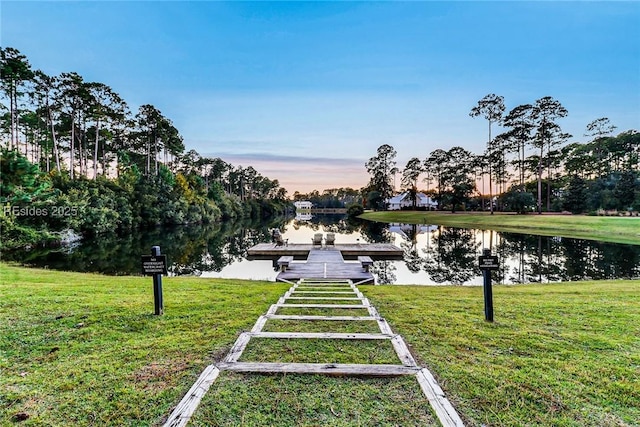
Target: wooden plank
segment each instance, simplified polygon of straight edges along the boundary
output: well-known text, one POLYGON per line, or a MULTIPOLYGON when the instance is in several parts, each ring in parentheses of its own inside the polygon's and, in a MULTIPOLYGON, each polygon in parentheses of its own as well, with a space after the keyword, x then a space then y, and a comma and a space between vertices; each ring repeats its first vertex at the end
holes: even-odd
POLYGON ((351 297, 310 297, 312 296, 306 297, 305 296, 299 297, 290 297, 292 296, 284 298, 287 300, 340 300, 357 300, 361 301, 362 299, 363 298, 351 297))
MULTIPOLYGON (((370 316, 377 317, 381 317, 374 306, 370 304, 371 303, 367 300, 366 299, 367 306, 366 306, 370 316)), ((363 305, 365 302, 366 301, 363 301, 363 305)))
POLYGON ((290 304, 286 303, 284 304, 276 304, 280 308, 328 308, 351 309, 365 309, 369 306, 361 305, 337 304, 290 304))
POLYGON ((170 415, 164 425, 164 427, 182 427, 186 425, 197 408, 202 398, 219 375, 220 370, 214 365, 209 365, 204 370, 196 381, 184 396, 170 415))
POLYGON ((403 365, 416 367, 417 363, 411 354, 403 338, 399 335, 394 335, 391 341, 395 351, 401 361, 403 365))
POLYGON ((308 278, 304 278, 300 281, 299 285, 328 286, 346 286, 352 283, 347 279, 320 279, 318 278, 314 279, 308 278))
POLYGON ((217 366, 222 370, 239 372, 272 373, 324 374, 331 375, 344 375, 365 376, 384 377, 406 375, 415 375, 420 369, 401 365, 341 364, 289 363, 264 363, 238 362, 236 363, 222 363, 217 366))
POLYGON ((377 315, 373 317, 376 318, 379 326, 382 333, 389 334, 393 334, 392 330, 387 322, 384 318, 379 317, 379 315, 377 315))
POLYGON ((345 288, 350 288, 351 286, 350 280, 346 279, 334 279, 323 281, 304 281, 307 279, 302 279, 299 283, 299 287, 308 287, 331 288, 336 287, 345 288))
POLYGON ((224 360, 226 362, 233 362, 237 361, 246 347, 251 337, 251 334, 246 332, 240 334, 240 335, 227 355, 224 360))
POLYGON ((267 317, 271 319, 290 320, 325 320, 332 321, 330 320, 341 321, 371 321, 378 320, 374 317, 366 316, 332 316, 310 315, 268 315, 267 317))
POLYGON ((456 411, 446 397, 444 393, 431 373, 427 368, 423 368, 417 373, 416 377, 424 394, 429 401, 443 427, 464 427, 464 424, 456 411))
MULTIPOLYGON (((278 308, 279 304, 283 304, 279 302, 276 304, 272 304, 268 310, 266 314, 267 315, 271 315, 275 314, 278 308)), ((284 301, 283 302, 284 304, 284 301)))
POLYGON ((297 290, 293 293, 298 294, 344 294, 352 295, 355 293, 352 291, 305 291, 297 290))
POLYGON ((309 290, 313 289, 320 290, 330 290, 334 289, 339 290, 352 290, 351 284, 345 283, 344 284, 340 283, 328 283, 324 284, 312 283, 307 283, 301 282, 297 289, 300 290, 309 290))
POLYGON ((252 333, 261 332, 264 326, 268 319, 268 317, 264 315, 263 315, 259 317, 251 331, 252 333))
POLYGON ((326 289, 350 289, 353 287, 347 283, 342 284, 338 283, 328 283, 324 284, 312 283, 301 283, 296 289, 307 289, 311 288, 326 289))
POLYGON ((258 332, 256 333, 250 333, 251 337, 258 338, 290 339, 334 339, 357 340, 391 340, 393 336, 383 334, 361 333, 343 333, 321 332, 258 332))
POLYGON ((375 280, 371 279, 373 278, 368 278, 356 282, 354 285, 370 285, 375 284, 375 280))

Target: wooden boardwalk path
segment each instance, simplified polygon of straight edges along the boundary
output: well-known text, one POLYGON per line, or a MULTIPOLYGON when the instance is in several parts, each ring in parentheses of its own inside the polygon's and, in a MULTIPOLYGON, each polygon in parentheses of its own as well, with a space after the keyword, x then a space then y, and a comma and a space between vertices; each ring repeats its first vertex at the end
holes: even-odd
MULTIPOLYGON (((418 366, 402 337, 394 333, 387 322, 351 280, 333 278, 329 279, 306 279, 298 280, 264 315, 259 317, 250 332, 242 332, 223 361, 206 369, 168 418, 165 427, 176 427, 186 425, 206 392, 221 370, 248 373, 283 373, 341 375, 377 377, 412 375, 416 377, 418 383, 441 424, 446 427, 463 426, 461 419, 428 369, 418 366), (383 343, 390 342, 398 358, 398 364, 295 363, 238 361, 252 338, 267 339, 277 339, 365 340, 383 343), (264 332, 263 328, 272 319, 289 321, 294 330, 298 321, 350 321, 354 322, 375 321, 380 333, 292 332, 264 332), (282 314, 278 311, 291 308, 304 309, 311 308, 325 310, 325 315, 282 314), (366 310, 369 316, 360 316, 332 315, 332 310, 340 309, 340 311, 354 309, 366 310), (313 297, 325 301, 336 301, 331 304, 300 303, 300 299, 314 301, 313 297)), ((343 258, 337 249, 332 251, 311 251, 306 264, 322 265, 332 258, 336 263, 343 258)))

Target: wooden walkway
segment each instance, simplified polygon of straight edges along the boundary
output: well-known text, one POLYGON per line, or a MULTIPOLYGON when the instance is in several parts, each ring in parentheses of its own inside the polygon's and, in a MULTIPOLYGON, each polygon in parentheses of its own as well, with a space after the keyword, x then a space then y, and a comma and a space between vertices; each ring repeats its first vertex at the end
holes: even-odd
POLYGON ((305 261, 294 261, 290 263, 287 269, 277 275, 276 281, 293 283, 301 279, 339 279, 350 280, 356 283, 363 284, 374 283, 374 277, 369 271, 365 271, 359 262, 355 261, 346 262, 343 257, 341 250, 331 247, 327 248, 311 248, 305 261))
MULTIPOLYGON (((208 366, 166 421, 165 427, 176 427, 186 425, 199 404, 201 399, 220 372, 224 370, 247 373, 282 373, 344 375, 378 377, 414 375, 441 424, 446 427, 463 426, 461 419, 442 391, 430 371, 426 368, 418 366, 402 337, 394 333, 385 319, 380 316, 376 309, 351 280, 331 279, 301 279, 296 283, 263 315, 259 317, 251 331, 241 333, 237 340, 223 361, 217 364, 208 366), (252 338, 283 339, 364 340, 372 340, 380 342, 389 341, 399 359, 398 364, 354 364, 322 363, 238 362, 241 356, 252 338), (272 319, 285 320, 290 321, 294 330, 297 321, 376 321, 380 333, 288 332, 263 332, 264 325, 272 319), (277 314, 280 310, 290 308, 321 308, 327 313, 323 315, 305 315, 277 314), (369 316, 333 316, 330 311, 336 309, 343 310, 355 309, 366 310, 369 316), (333 304, 300 304, 300 299, 312 301, 312 298, 337 302, 333 304), (340 300, 349 302, 341 305, 340 300)), ((315 255, 310 255, 311 263, 322 264, 326 258, 322 255, 318 257, 323 261, 313 262, 315 255)), ((339 251, 332 251, 331 257, 341 256, 339 251)))

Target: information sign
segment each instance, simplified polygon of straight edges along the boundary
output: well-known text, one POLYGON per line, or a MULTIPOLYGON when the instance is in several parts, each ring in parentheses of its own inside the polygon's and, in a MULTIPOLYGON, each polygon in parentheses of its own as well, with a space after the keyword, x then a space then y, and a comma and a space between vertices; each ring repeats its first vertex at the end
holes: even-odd
POLYGON ((142 267, 142 274, 146 275, 162 274, 167 275, 167 268, 166 255, 141 255, 142 267))
POLYGON ((479 268, 482 270, 498 270, 500 266, 499 267, 499 263, 498 256, 490 255, 483 255, 478 257, 479 263, 479 268))

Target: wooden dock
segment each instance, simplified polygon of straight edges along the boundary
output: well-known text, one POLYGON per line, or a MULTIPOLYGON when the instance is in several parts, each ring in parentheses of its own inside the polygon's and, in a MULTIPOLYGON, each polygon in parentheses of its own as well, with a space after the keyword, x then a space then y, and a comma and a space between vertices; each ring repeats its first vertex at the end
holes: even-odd
POLYGON ((302 261, 294 261, 289 264, 285 271, 280 272, 276 277, 276 281, 285 282, 295 282, 303 278, 312 279, 338 279, 351 280, 355 283, 374 283, 374 276, 363 268, 359 262, 355 261, 345 261, 340 250, 333 248, 311 248, 308 253, 306 260, 302 261))
POLYGON ((403 250, 394 245, 386 243, 358 244, 317 245, 307 244, 289 244, 259 243, 248 250, 248 260, 267 259, 275 261, 282 257, 293 257, 277 276, 276 281, 292 283, 303 278, 310 279, 326 279, 349 280, 361 284, 375 283, 374 276, 360 262, 356 261, 359 257, 368 257, 374 260, 402 260, 403 250))
POLYGON ((355 260, 359 256, 368 256, 375 260, 401 260, 403 256, 402 249, 392 244, 386 243, 337 244, 326 246, 293 243, 286 245, 277 245, 273 243, 260 243, 248 249, 248 259, 276 259, 281 256, 294 256, 295 259, 306 259, 311 251, 321 250, 332 251, 336 250, 340 252, 345 260, 355 260))

